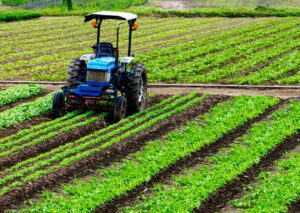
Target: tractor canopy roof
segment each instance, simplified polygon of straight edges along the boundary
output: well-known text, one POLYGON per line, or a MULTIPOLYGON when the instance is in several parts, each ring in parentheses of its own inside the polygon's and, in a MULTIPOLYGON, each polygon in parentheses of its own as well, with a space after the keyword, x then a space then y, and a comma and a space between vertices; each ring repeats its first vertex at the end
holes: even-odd
POLYGON ((84 22, 87 22, 93 19, 102 19, 100 20, 106 19, 110 19, 125 20, 129 22, 130 21, 135 21, 137 19, 137 15, 132 13, 122 12, 116 12, 106 11, 103 11, 94 13, 86 15, 85 14, 85 18, 84 22))

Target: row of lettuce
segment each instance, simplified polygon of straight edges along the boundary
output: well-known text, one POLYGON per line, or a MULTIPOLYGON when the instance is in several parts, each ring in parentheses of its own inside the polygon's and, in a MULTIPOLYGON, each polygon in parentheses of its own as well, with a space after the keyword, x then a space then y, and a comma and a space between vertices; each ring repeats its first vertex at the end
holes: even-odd
MULTIPOLYGON (((263 113, 267 109, 279 103, 278 98, 241 96, 219 104, 208 113, 199 117, 184 127, 168 134, 163 140, 152 141, 146 144, 142 151, 132 154, 124 160, 106 169, 98 170, 99 177, 92 177, 84 181, 79 180, 64 186, 62 192, 56 193, 45 191, 41 202, 33 202, 30 210, 34 212, 55 210, 80 209, 84 211, 90 211, 150 180, 156 174, 194 152, 216 141, 239 126, 263 113)), ((133 206, 121 210, 130 212, 151 210, 161 212, 180 209, 184 211, 195 209, 214 192, 221 188, 258 162, 269 152, 288 137, 300 130, 300 103, 295 100, 284 105, 281 109, 270 115, 268 121, 262 121, 252 126, 248 133, 236 140, 237 142, 213 156, 207 158, 195 169, 185 170, 183 174, 175 175, 169 183, 156 185, 151 189, 153 193, 147 195, 133 206)), ((1 171, 0 191, 2 196, 12 189, 58 169, 80 160, 92 154, 100 151, 133 135, 143 131, 155 124, 203 100, 207 95, 199 97, 195 92, 181 98, 174 96, 148 109, 140 115, 134 115, 118 123, 95 132, 74 142, 67 143, 48 152, 29 158, 1 171)), ((260 174, 264 178, 261 184, 253 188, 252 193, 246 195, 232 204, 238 207, 242 207, 254 212, 259 210, 267 212, 271 207, 287 210, 287 205, 295 201, 299 193, 297 178, 292 178, 300 172, 296 169, 300 161, 296 152, 288 155, 288 160, 279 161, 280 171, 260 174), (291 182, 292 187, 286 188, 286 182, 291 182)), ((74 111, 61 118, 40 124, 29 129, 25 129, 13 135, 0 139, 0 157, 4 157, 10 154, 45 141, 60 134, 96 121, 97 117, 93 116, 94 112, 88 112, 74 111)), ((8 127, 49 111, 52 99, 51 94, 0 113, 3 119, 11 115, 2 127, 8 127), (35 113, 28 113, 28 109, 35 113)), ((34 85, 25 85, 24 90, 34 90, 38 88, 44 90, 34 85)), ((21 86, 9 88, 22 91, 21 86)))
MULTIPOLYGON (((137 56, 137 60, 145 64, 148 69, 150 82, 172 82, 208 83, 212 82, 236 84, 260 84, 265 83, 294 84, 299 83, 299 61, 298 52, 300 45, 299 36, 299 19, 294 18, 276 19, 231 20, 218 18, 208 19, 194 19, 190 20, 179 18, 167 18, 156 24, 155 18, 149 18, 141 20, 142 28, 136 35, 134 48, 141 54, 137 56), (157 48, 158 44, 162 48, 157 48)), ((10 71, 1 77, 8 79, 14 79, 18 76, 26 77, 30 74, 30 80, 63 80, 65 76, 65 70, 70 60, 90 51, 87 47, 91 45, 91 39, 93 35, 88 27, 80 28, 73 26, 71 32, 67 37, 64 33, 66 29, 65 25, 69 26, 68 19, 64 18, 62 23, 58 24, 57 20, 51 20, 59 28, 51 28, 45 33, 45 27, 41 30, 33 25, 33 37, 27 30, 14 37, 10 37, 3 31, 3 35, 9 38, 4 42, 3 50, 6 54, 0 56, 3 60, 0 69, 10 71), (12 51, 10 46, 17 44, 19 51, 12 51), (74 39, 75 35, 81 41, 74 46, 74 39), (34 42, 37 49, 31 49, 34 42), (27 39, 25 43, 19 38, 27 39)), ((106 39, 113 30, 110 26, 107 32, 102 36, 106 39)), ((40 23, 44 26, 42 19, 40 23)), ((122 43, 122 47, 127 45, 122 43)))
MULTIPOLYGON (((10 109, 5 110, 0 113, 0 132, 5 128, 11 127, 19 123, 50 112, 52 106, 53 98, 53 93, 49 94, 29 102, 22 103, 10 109)), ((37 85, 21 85, 23 86, 18 86, 5 90, 0 93, 0 100, 3 100, 3 103, 12 103, 16 101, 21 99, 26 98, 45 92, 45 88, 37 85), (12 92, 7 94, 7 91, 12 92), (2 96, 1 93, 4 95, 6 96, 2 96)))
POLYGON ((4 90, 0 91, 0 107, 5 106, 3 105, 11 104, 17 101, 24 99, 29 98, 33 96, 41 94, 45 92, 46 92, 46 90, 43 86, 35 84, 30 84, 28 85, 19 85, 10 87, 4 90))
POLYGON ((74 141, 70 141, 70 142, 44 153, 41 153, 31 158, 29 158, 1 171, 0 174, 1 178, 0 183, 0 195, 3 195, 12 189, 34 180, 42 176, 81 160, 93 154, 101 151, 108 147, 134 135, 145 131, 152 126, 188 108, 204 99, 208 95, 199 96, 195 93, 179 98, 178 96, 167 99, 159 104, 147 109, 143 113, 134 115, 125 119, 118 123, 111 125, 106 128, 98 130, 86 136, 74 141))
MULTIPOLYGON (((258 97, 240 96, 219 104, 212 108, 209 113, 200 116, 185 126, 168 134, 161 140, 147 142, 141 151, 131 154, 123 160, 105 169, 97 170, 98 175, 82 180, 76 180, 69 184, 64 185, 58 193, 45 191, 40 202, 29 202, 30 208, 24 209, 24 213, 29 211, 36 212, 43 211, 47 212, 68 210, 73 211, 89 212, 120 196, 124 195, 142 184, 151 180, 156 174, 204 147, 215 142, 223 136, 229 133, 246 122, 258 116, 279 103, 279 99, 271 97, 258 97)), ((227 183, 233 180, 262 159, 268 153, 287 138, 299 131, 300 123, 299 113, 300 109, 300 102, 291 101, 269 116, 267 120, 254 124, 246 134, 239 138, 227 148, 222 149, 215 155, 205 158, 203 164, 184 171, 180 174, 173 176, 172 180, 164 184, 154 185, 150 193, 142 196, 142 202, 136 202, 134 206, 124 208, 119 211, 134 212, 169 212, 178 211, 187 212, 199 207, 212 193, 221 188, 227 183)), ((294 190, 289 194, 292 198, 296 199, 294 190)))
POLYGON ((139 57, 139 61, 144 61, 147 67, 150 67, 149 78, 154 81, 175 82, 189 82, 193 83, 198 82, 215 82, 224 81, 227 83, 245 83, 256 84, 275 80, 294 70, 297 71, 299 65, 299 61, 297 57, 300 44, 296 36, 300 34, 297 26, 300 20, 294 20, 289 23, 284 20, 276 20, 270 22, 259 24, 241 29, 237 31, 227 32, 217 35, 218 41, 214 37, 208 38, 210 42, 202 38, 196 39, 190 43, 182 45, 178 45, 160 50, 146 53, 139 57), (224 41, 221 37, 232 36, 224 41), (156 55, 160 55, 158 59, 151 59, 156 55), (268 29, 272 24, 276 24, 276 26, 268 29), (203 48, 193 48, 200 45, 203 48), (276 67, 271 73, 268 72, 276 67), (286 54, 284 58, 280 57, 286 54), (290 60, 286 61, 287 57, 290 60))
POLYGON ((295 177, 299 177, 300 171, 300 150, 299 144, 294 150, 284 155, 281 159, 277 161, 273 169, 269 171, 261 172, 258 176, 258 181, 248 186, 249 191, 247 192, 240 198, 231 202, 234 207, 238 209, 246 209, 250 212, 267 212, 271 209, 275 210, 279 212, 289 212, 288 206, 294 203, 299 198, 300 190, 300 179, 295 177))
MULTIPOLYGON (((243 173, 248 169, 259 162, 266 154, 274 149, 287 138, 295 134, 300 129, 300 119, 299 114, 300 106, 300 102, 293 102, 286 105, 280 110, 275 112, 269 117, 271 121, 262 121, 252 126, 248 133, 239 138, 236 142, 232 144, 228 147, 221 150, 216 154, 205 159, 198 167, 196 166, 192 169, 185 170, 183 174, 173 176, 171 182, 166 184, 157 185, 153 187, 153 193, 149 196, 145 196, 142 202, 138 203, 135 206, 124 209, 127 211, 138 211, 148 210, 152 212, 166 212, 178 209, 186 212, 199 207, 211 194, 243 173)), ((299 190, 287 190, 282 182, 283 187, 287 191, 285 197, 287 201, 283 203, 280 197, 271 201, 275 203, 287 204, 296 201, 299 190)), ((255 209, 260 212, 267 212, 277 204, 269 205, 262 205, 261 200, 257 199, 261 202, 251 202, 257 207, 251 206, 253 208, 244 210, 252 212, 255 209)), ((268 196, 270 192, 266 194, 260 190, 261 194, 255 194, 262 197, 268 196)))

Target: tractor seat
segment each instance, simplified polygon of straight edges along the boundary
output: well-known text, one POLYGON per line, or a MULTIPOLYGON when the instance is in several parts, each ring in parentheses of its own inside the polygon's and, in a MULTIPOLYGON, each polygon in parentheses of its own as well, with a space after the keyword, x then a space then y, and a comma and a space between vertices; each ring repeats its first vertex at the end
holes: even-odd
POLYGON ((98 55, 110 56, 114 56, 114 52, 113 45, 111 43, 105 42, 101 42, 99 45, 99 50, 98 55))

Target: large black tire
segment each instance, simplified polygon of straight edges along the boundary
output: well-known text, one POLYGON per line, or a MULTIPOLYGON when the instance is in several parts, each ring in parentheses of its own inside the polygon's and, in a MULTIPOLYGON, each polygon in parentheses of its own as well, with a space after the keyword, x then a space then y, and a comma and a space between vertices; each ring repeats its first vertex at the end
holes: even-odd
POLYGON ((129 74, 125 85, 125 92, 127 100, 127 106, 128 104, 127 110, 127 114, 130 115, 143 111, 145 108, 146 101, 147 95, 147 83, 148 83, 146 71, 146 67, 142 64, 135 64, 132 68, 132 70, 134 74, 132 75, 129 74))
POLYGON ((68 71, 68 75, 66 80, 66 84, 67 88, 75 88, 77 85, 77 81, 78 83, 79 79, 85 79, 86 75, 86 65, 85 61, 81 60, 78 58, 74 59, 73 59, 69 67, 68 71))
POLYGON ((116 98, 115 102, 114 117, 114 121, 117 122, 121 120, 126 117, 127 109, 127 101, 125 97, 121 96, 120 96, 116 98))
POLYGON ((53 101, 52 112, 53 117, 56 118, 60 117, 64 114, 65 108, 65 99, 63 93, 59 92, 56 92, 54 95, 53 101))

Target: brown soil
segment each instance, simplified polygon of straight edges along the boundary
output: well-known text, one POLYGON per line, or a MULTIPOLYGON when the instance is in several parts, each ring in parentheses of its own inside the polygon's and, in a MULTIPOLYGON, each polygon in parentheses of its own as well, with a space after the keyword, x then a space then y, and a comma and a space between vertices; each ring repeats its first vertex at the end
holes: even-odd
POLYGON ((300 132, 299 132, 288 138, 282 143, 264 157, 262 158, 260 162, 249 169, 219 190, 212 195, 209 199, 202 203, 201 207, 194 212, 206 212, 204 213, 220 211, 224 207, 226 206, 228 202, 234 198, 237 194, 242 192, 243 188, 243 185, 249 184, 251 182, 255 181, 255 177, 262 171, 271 166, 274 162, 282 157, 286 152, 291 150, 295 148, 298 144, 297 139, 300 139, 300 132))
POLYGON ((289 89, 291 90, 284 89, 286 90, 274 89, 265 89, 261 90, 257 89, 243 89, 221 88, 204 88, 206 87, 198 88, 175 88, 169 87, 171 88, 150 88, 149 91, 158 94, 167 94, 172 95, 176 94, 187 93, 191 91, 196 91, 200 93, 208 92, 208 93, 216 95, 226 95, 230 96, 249 95, 255 96, 258 95, 264 95, 277 97, 282 99, 286 99, 294 97, 300 97, 300 90, 295 90, 289 89))
POLYGON ((172 176, 181 172, 186 168, 192 167, 202 162, 205 157, 210 156, 218 152, 221 148, 226 147, 236 139, 246 133, 251 126, 255 123, 260 121, 266 118, 270 114, 279 108, 284 102, 283 100, 281 103, 269 109, 259 116, 247 122, 241 126, 230 132, 225 135, 215 142, 205 147, 178 161, 166 169, 157 174, 148 182, 141 185, 137 187, 133 190, 120 197, 113 200, 98 208, 98 212, 116 212, 120 208, 133 205, 139 200, 139 196, 143 195, 144 196, 151 193, 149 189, 153 187, 154 184, 162 183, 162 184, 170 181, 172 176))
POLYGON ((0 131, 0 138, 2 138, 8 136, 9 136, 18 132, 21 130, 31 128, 31 127, 39 124, 45 122, 52 120, 51 115, 52 114, 48 113, 32 119, 27 121, 22 122, 18 124, 17 125, 10 128, 2 129, 4 130, 0 131))
POLYGON ((299 200, 293 204, 289 206, 288 211, 290 213, 299 213, 300 211, 300 200, 299 200))
POLYGON ((58 186, 62 183, 70 181, 72 178, 85 176, 92 173, 92 171, 98 168, 109 166, 111 163, 122 159, 130 153, 139 151, 141 148, 147 141, 156 139, 177 128, 181 125, 189 121, 196 116, 200 114, 208 111, 210 107, 218 102, 225 100, 226 98, 219 96, 210 96, 202 102, 195 105, 182 112, 177 114, 170 118, 158 123, 141 133, 132 136, 98 153, 92 155, 80 161, 78 161, 67 167, 64 167, 57 170, 34 181, 15 188, 0 198, 0 208, 4 209, 6 208, 10 208, 46 189, 51 189, 58 186))

